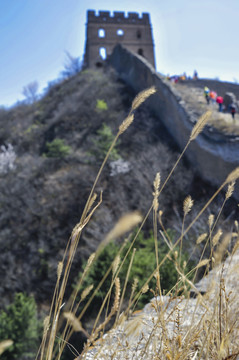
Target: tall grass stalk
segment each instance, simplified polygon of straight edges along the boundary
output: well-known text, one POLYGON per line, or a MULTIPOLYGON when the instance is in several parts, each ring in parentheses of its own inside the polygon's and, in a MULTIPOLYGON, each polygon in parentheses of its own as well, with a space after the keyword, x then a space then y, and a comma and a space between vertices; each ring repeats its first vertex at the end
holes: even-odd
MULTIPOLYGON (((232 172, 215 192, 208 201, 199 212, 188 226, 186 229, 176 241, 169 250, 167 254, 161 261, 157 267, 156 269, 157 273, 159 271, 161 266, 164 264, 168 257, 178 245, 181 241, 182 239, 188 232, 199 218, 209 206, 215 198, 222 190, 228 182, 235 181, 239 175, 239 167, 237 172, 237 169, 232 172)), ((142 287, 147 285, 151 280, 153 277, 155 272, 153 272, 142 287)), ((131 302, 136 302, 140 295, 141 288, 137 294, 136 293, 134 300, 131 302)), ((152 210, 152 205, 151 208, 152 210)))
MULTIPOLYGON (((191 329, 193 329, 193 319, 196 314, 197 309, 201 306, 207 307, 207 303, 190 279, 192 275, 196 276, 198 269, 208 264, 214 255, 216 264, 221 261, 223 252, 228 244, 229 238, 225 237, 215 253, 211 252, 209 259, 201 257, 199 262, 193 269, 186 273, 184 265, 181 267, 182 244, 185 236, 223 188, 229 184, 225 199, 219 211, 215 222, 210 221, 209 232, 196 242, 195 246, 207 238, 203 251, 204 252, 208 242, 215 245, 219 239, 211 236, 221 214, 225 203, 233 193, 234 183, 239 176, 239 168, 233 171, 211 197, 185 229, 185 219, 193 204, 191 197, 185 199, 181 234, 173 244, 162 222, 162 213, 159 209, 158 199, 164 188, 168 183, 189 145, 200 133, 211 115, 210 111, 204 114, 193 128, 189 139, 166 179, 160 187, 160 173, 155 176, 152 203, 143 218, 137 211, 122 217, 101 243, 93 257, 90 258, 69 300, 64 305, 63 300, 68 282, 71 268, 82 232, 102 202, 102 192, 95 206, 96 197, 95 189, 107 161, 120 136, 126 131, 133 121, 135 111, 147 98, 155 93, 156 89, 153 87, 142 92, 134 99, 129 114, 119 127, 118 131, 101 165, 91 190, 79 222, 73 230, 70 238, 67 243, 63 258, 58 267, 58 273, 49 315, 45 323, 42 343, 36 359, 45 360, 60 359, 66 344, 70 343, 70 338, 75 331, 84 333, 89 338, 79 359, 84 359, 91 345, 94 345, 97 339, 101 339, 107 325, 114 318, 114 328, 125 322, 134 309, 142 294, 149 290, 149 282, 156 277, 156 291, 151 290, 157 298, 154 307, 159 315, 141 352, 142 358, 146 357, 151 343, 158 328, 162 327, 162 333, 158 340, 160 347, 155 343, 158 353, 155 352, 155 359, 201 359, 206 348, 210 351, 210 345, 216 312, 219 331, 215 339, 218 354, 222 354, 224 350, 223 344, 228 342, 230 329, 228 333, 223 332, 225 327, 229 328, 229 321, 224 321, 224 306, 229 301, 223 286, 223 273, 221 274, 220 289, 217 302, 207 321, 209 321, 202 344, 196 351, 192 352, 193 344, 198 340, 202 333, 202 329, 195 329, 193 334, 187 333, 182 336, 180 319, 183 313, 180 309, 180 300, 173 308, 170 314, 166 316, 169 304, 173 302, 172 296, 167 305, 164 305, 160 279, 160 270, 165 261, 169 259, 173 262, 178 274, 178 280, 167 295, 174 291, 178 295, 180 286, 192 288, 198 296, 191 321, 191 329), (121 312, 136 251, 135 243, 152 211, 153 218, 153 232, 155 248, 156 267, 140 289, 136 293, 137 281, 134 282, 127 308, 121 312), (82 292, 82 287, 85 278, 93 263, 107 244, 114 239, 125 234, 133 229, 138 224, 138 228, 130 243, 125 255, 120 259, 126 242, 123 243, 108 269, 99 283, 94 290, 91 285, 82 292), (111 283, 95 319, 92 331, 89 335, 83 327, 81 321, 97 293, 112 271, 111 283), (168 247, 168 252, 159 262, 158 235, 158 220, 162 229, 161 234, 168 247), (174 311, 177 315, 175 322, 175 335, 172 340, 168 334, 167 325, 168 319, 174 311), (125 279, 122 294, 119 274, 133 249, 125 279), (63 310, 66 323, 61 336, 58 336, 58 332, 63 323, 61 317, 63 310), (93 291, 82 310, 78 313, 80 304, 93 291), (114 301, 110 309, 110 300, 114 287, 114 301), (105 307, 106 311, 103 322, 99 323, 105 307), (179 256, 174 252, 179 245, 179 256), (79 301, 77 300, 80 290, 82 293, 79 301)), ((128 334, 138 332, 143 322, 143 318, 139 317, 129 321, 128 326, 128 334)), ((204 314, 200 321, 200 326, 204 326, 204 314)), ((235 326, 231 325, 231 333, 235 326)), ((138 350, 140 342, 135 346, 138 350)))
MULTIPOLYGON (((133 121, 134 117, 134 112, 148 97, 156 92, 156 89, 153 87, 146 90, 137 95, 128 116, 120 126, 118 131, 110 147, 100 168, 93 185, 84 209, 79 224, 75 228, 67 244, 62 263, 65 264, 63 275, 60 285, 60 279, 57 279, 56 285, 51 305, 49 316, 51 320, 51 328, 48 342, 44 340, 42 343, 40 359, 52 360, 53 352, 56 337, 61 309, 64 305, 63 300, 72 264, 75 254, 80 238, 82 230, 87 224, 95 211, 100 204, 102 199, 99 202, 89 214, 91 204, 92 204, 94 196, 95 188, 105 165, 120 135, 124 133, 133 121), (47 348, 45 351, 45 344, 47 344, 47 348)), ((63 351, 64 344, 61 349, 63 351)))

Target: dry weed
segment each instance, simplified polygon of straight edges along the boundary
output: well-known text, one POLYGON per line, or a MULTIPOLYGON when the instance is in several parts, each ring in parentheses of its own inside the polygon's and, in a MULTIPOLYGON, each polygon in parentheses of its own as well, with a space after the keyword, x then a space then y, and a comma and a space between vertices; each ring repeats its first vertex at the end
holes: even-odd
MULTIPOLYGON (((184 149, 161 187, 160 174, 157 172, 153 185, 154 187, 152 205, 143 218, 137 211, 123 216, 108 234, 94 254, 89 258, 81 278, 68 302, 64 305, 63 301, 71 267, 82 231, 102 202, 102 193, 96 205, 95 188, 110 153, 119 138, 134 120, 134 111, 151 95, 157 90, 153 87, 140 93, 134 100, 129 114, 121 125, 97 175, 79 223, 74 227, 62 261, 58 265, 55 288, 50 313, 44 323, 44 333, 38 359, 45 360, 60 359, 65 346, 74 332, 82 332, 87 336, 88 340, 82 353, 78 358, 83 360, 100 359, 148 359, 197 360, 202 359, 219 360, 236 359, 239 353, 238 333, 239 329, 238 312, 234 290, 228 278, 231 264, 237 277, 239 269, 233 262, 233 257, 237 255, 239 240, 235 244, 231 254, 226 261, 225 270, 221 265, 229 244, 234 236, 238 239, 238 223, 235 223, 236 232, 226 235, 221 242, 222 232, 221 228, 213 235, 215 227, 225 203, 233 194, 235 182, 239 175, 239 169, 234 170, 184 230, 185 217, 190 213, 194 203, 190 195, 184 200, 182 230, 178 239, 173 243, 167 234, 162 221, 162 212, 159 208, 159 197, 189 145, 201 133, 212 112, 206 112, 197 122, 184 149), (155 245, 156 268, 141 288, 138 290, 138 279, 134 279, 127 307, 124 311, 124 300, 128 285, 129 276, 137 249, 133 247, 137 237, 151 212, 153 213, 153 230, 155 245), (137 224, 139 227, 124 258, 120 257, 124 243, 96 289, 91 284, 80 293, 80 302, 87 298, 89 294, 93 292, 82 311, 78 314, 79 306, 76 300, 86 275, 95 259, 106 244, 132 230, 137 224), (205 232, 198 237, 195 244, 197 246, 206 240, 202 255, 197 265, 186 275, 186 263, 180 264, 183 238, 227 183, 228 186, 224 201, 215 220, 215 216, 211 214, 208 219, 209 235, 205 232), (91 302, 112 270, 111 285, 96 317, 93 328, 90 334, 83 328, 81 320, 91 302), (177 282, 167 295, 163 295, 160 283, 160 269, 168 258, 173 263, 178 275, 177 282), (215 278, 206 292, 194 284, 191 278, 196 275, 199 268, 208 267, 212 263, 214 264, 215 278), (131 315, 141 295, 150 290, 154 295, 154 299, 139 313, 131 315), (162 229, 160 233, 168 247, 168 252, 160 263, 158 259, 158 221, 162 229), (122 292, 118 274, 133 248, 122 292), (66 325, 57 344, 58 330, 62 323, 60 319, 61 315, 66 319, 66 325), (202 257, 209 241, 211 245, 211 254, 207 259, 202 257), (149 289, 149 282, 154 276, 156 280, 156 289, 149 289), (114 327, 105 335, 105 326, 114 320, 114 327), (100 324, 100 318, 106 306, 106 313, 104 319, 100 324), (110 302, 113 288, 115 289, 114 302, 110 302), (195 298, 189 298, 190 291, 195 294, 195 298), (180 245, 179 251, 175 248, 180 245)), ((203 280, 208 280, 206 275, 203 280)))

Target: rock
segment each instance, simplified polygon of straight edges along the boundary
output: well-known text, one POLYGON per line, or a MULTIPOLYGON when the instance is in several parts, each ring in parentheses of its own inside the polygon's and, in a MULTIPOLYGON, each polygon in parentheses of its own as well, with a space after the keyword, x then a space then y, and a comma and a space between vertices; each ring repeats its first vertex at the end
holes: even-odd
MULTIPOLYGON (((121 321, 121 324, 111 330, 103 336, 102 340, 98 341, 95 346, 85 353, 81 359, 86 360, 96 359, 101 360, 114 358, 115 360, 132 359, 136 358, 144 360, 162 358, 168 350, 170 345, 171 351, 175 346, 175 351, 187 348, 188 343, 191 345, 185 353, 184 358, 196 358, 198 352, 202 351, 202 359, 208 358, 207 349, 205 345, 209 336, 205 330, 205 324, 208 324, 210 336, 215 336, 215 329, 210 334, 210 325, 212 321, 214 327, 217 327, 216 322, 218 311, 221 311, 221 316, 227 316, 226 323, 229 329, 228 336, 235 331, 234 336, 238 335, 238 325, 234 331, 235 324, 238 314, 238 303, 237 301, 239 288, 238 277, 239 266, 238 262, 239 256, 239 250, 234 255, 227 258, 226 262, 211 272, 195 286, 197 290, 204 293, 204 297, 198 293, 198 298, 171 297, 165 296, 153 298, 150 303, 146 305, 142 311, 134 315, 128 320, 121 321)), ((229 343, 228 353, 233 353, 233 346, 228 339, 229 343)), ((210 343, 211 351, 216 351, 217 347, 213 348, 213 343, 210 343)), ((221 320, 223 324, 225 320, 221 320)))
POLYGON ((225 107, 225 110, 230 112, 230 106, 231 104, 235 104, 236 106, 236 111, 237 113, 239 109, 238 106, 238 102, 235 95, 233 94, 235 93, 228 92, 227 91, 223 97, 223 103, 225 107))

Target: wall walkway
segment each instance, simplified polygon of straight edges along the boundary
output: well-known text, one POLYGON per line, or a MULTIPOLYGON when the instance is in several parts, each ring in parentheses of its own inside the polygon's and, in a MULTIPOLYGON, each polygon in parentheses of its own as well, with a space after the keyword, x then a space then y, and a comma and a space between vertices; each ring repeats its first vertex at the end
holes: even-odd
MULTIPOLYGON (((186 111, 184 104, 180 96, 161 75, 157 73, 151 65, 142 57, 132 53, 121 46, 117 44, 109 60, 111 66, 115 68, 120 77, 137 92, 154 85, 157 87, 158 92, 147 100, 149 105, 156 115, 164 124, 182 151, 187 142, 191 133, 195 120, 191 114, 186 111)), ((216 129, 206 126, 202 133, 191 143, 185 155, 190 162, 192 166, 200 175, 203 178, 216 186, 220 186, 232 170, 239 166, 239 137, 220 134, 216 129)), ((239 200, 239 185, 236 185, 234 196, 239 200)))

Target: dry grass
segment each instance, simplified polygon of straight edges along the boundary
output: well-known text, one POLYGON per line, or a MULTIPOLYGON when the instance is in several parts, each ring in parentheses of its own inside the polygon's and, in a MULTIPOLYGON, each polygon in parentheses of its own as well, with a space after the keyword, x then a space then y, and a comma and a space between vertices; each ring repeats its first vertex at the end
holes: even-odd
POLYGON ((237 250, 239 242, 238 223, 232 234, 224 234, 221 229, 216 230, 216 225, 225 203, 233 193, 234 183, 239 175, 238 169, 228 176, 220 187, 185 229, 185 217, 188 216, 193 205, 193 199, 188 195, 183 204, 184 215, 181 234, 173 244, 167 236, 159 207, 159 197, 191 141, 195 139, 211 116, 209 112, 203 115, 194 127, 185 148, 164 183, 161 186, 160 173, 156 174, 151 205, 144 217, 137 212, 123 216, 102 242, 97 251, 90 257, 83 273, 70 299, 65 304, 63 301, 71 267, 81 235, 82 231, 102 202, 102 193, 98 198, 95 194, 96 186, 110 153, 117 141, 133 120, 135 109, 156 90, 152 88, 139 94, 134 101, 129 114, 120 127, 95 180, 80 221, 75 227, 67 244, 64 256, 58 267, 57 279, 49 315, 45 320, 42 343, 36 359, 46 360, 61 359, 65 346, 70 344, 71 334, 82 332, 88 339, 81 355, 72 347, 72 356, 81 359, 173 359, 205 359, 222 360, 237 359, 239 352, 239 323, 237 319, 237 287, 236 280, 239 268, 233 260, 238 254, 237 250), (133 283, 128 304, 123 304, 129 276, 136 249, 134 247, 137 237, 151 213, 153 217, 153 229, 155 244, 156 267, 141 289, 137 289, 137 278, 133 283), (195 243, 195 249, 204 242, 204 247, 199 262, 189 274, 185 273, 186 264, 180 265, 183 239, 216 196, 228 184, 225 199, 216 218, 209 216, 209 232, 201 234, 195 243), (124 258, 121 258, 122 246, 97 288, 88 287, 78 296, 79 291, 90 268, 105 245, 113 238, 124 235, 138 224, 138 230, 124 258), (96 293, 112 271, 112 280, 108 292, 103 301, 90 334, 83 326, 81 320, 87 309, 93 300, 96 293), (178 273, 178 281, 168 294, 163 294, 160 284, 160 268, 167 259, 171 259, 178 273), (201 289, 189 279, 195 278, 199 269, 205 267, 207 273, 210 265, 214 270, 214 283, 208 281, 204 296, 200 294, 201 289), (150 290, 154 296, 151 302, 139 313, 132 313, 141 295, 150 290), (158 261, 158 238, 159 234, 168 246, 168 253, 162 261, 158 261), (127 256, 132 256, 124 284, 120 284, 119 274, 127 256), (156 289, 150 289, 148 285, 152 277, 156 277, 156 289), (211 247, 210 255, 206 260, 203 256, 208 243, 211 247), (79 313, 79 305, 84 299, 89 299, 83 309, 79 313), (114 318, 114 324, 106 335, 105 328, 114 318), (229 243, 235 243, 230 254, 227 250, 229 243), (220 265, 227 251, 227 260, 224 266, 220 265), (106 311, 103 321, 101 321, 104 308, 106 311), (195 294, 195 298, 190 298, 190 292, 195 294), (180 244, 180 252, 175 251, 180 244), (114 297, 113 303, 109 300, 114 297))

